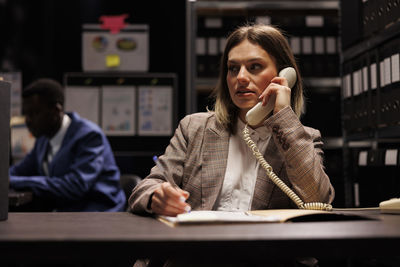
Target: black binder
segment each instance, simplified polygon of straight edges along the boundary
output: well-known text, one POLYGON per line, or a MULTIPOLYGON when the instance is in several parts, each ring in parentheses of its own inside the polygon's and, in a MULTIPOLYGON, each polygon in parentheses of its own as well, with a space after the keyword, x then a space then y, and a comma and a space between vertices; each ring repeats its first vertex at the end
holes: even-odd
POLYGON ((343 65, 343 77, 344 77, 342 86, 343 108, 343 118, 344 126, 345 130, 349 133, 352 133, 354 129, 353 118, 353 112, 354 108, 352 96, 352 86, 351 73, 352 69, 351 62, 348 62, 343 65), (348 84, 347 78, 349 78, 350 76, 350 81, 348 84))
POLYGON ((392 124, 394 117, 398 117, 399 113, 397 107, 393 105, 394 95, 393 96, 394 90, 394 86, 391 82, 391 78, 392 74, 391 71, 391 67, 392 43, 388 42, 380 47, 379 52, 379 61, 384 63, 384 68, 379 70, 385 80, 379 84, 384 84, 385 85, 380 87, 380 106, 379 110, 380 118, 380 126, 389 126, 392 124), (388 65, 385 63, 389 62, 388 65), (389 77, 389 79, 386 78, 389 77))
POLYGON ((377 127, 378 122, 377 115, 379 107, 378 105, 378 101, 377 86, 379 86, 379 72, 378 74, 379 63, 377 59, 377 54, 375 50, 373 50, 369 55, 369 73, 370 79, 369 83, 370 87, 369 86, 370 92, 370 102, 369 100, 370 106, 370 117, 369 115, 370 126, 372 129, 376 129, 377 127), (375 86, 372 82, 373 78, 371 77, 375 77, 375 86), (376 67, 374 70, 372 67, 374 64, 376 67))
POLYGON ((400 46, 399 48, 400 43, 400 39, 394 39, 388 43, 387 51, 391 58, 391 62, 392 66, 391 71, 391 83, 388 87, 388 103, 387 103, 389 110, 388 121, 387 121, 389 125, 400 125, 400 81, 399 79, 400 73, 399 69, 393 68, 393 65, 397 65, 400 64, 399 60, 400 46))
POLYGON ((358 74, 359 74, 360 64, 358 59, 356 60, 353 59, 352 62, 351 84, 353 95, 353 102, 352 123, 352 128, 354 132, 359 132, 361 127, 360 122, 360 116, 361 102, 362 98, 361 93, 358 74), (355 85, 358 84, 358 86, 355 85))
POLYGON ((400 5, 399 0, 391 0, 391 10, 389 12, 390 17, 392 22, 395 23, 399 20, 400 16, 400 5))
MULTIPOLYGON (((341 4, 341 34, 342 48, 346 48, 352 45, 361 40, 362 36, 363 28, 363 17, 367 16, 367 14, 363 13, 361 0, 342 0, 340 4, 341 4)), ((369 28, 369 23, 366 24, 368 25, 364 25, 364 31, 369 28)), ((371 1, 369 0, 367 3, 371 1)))

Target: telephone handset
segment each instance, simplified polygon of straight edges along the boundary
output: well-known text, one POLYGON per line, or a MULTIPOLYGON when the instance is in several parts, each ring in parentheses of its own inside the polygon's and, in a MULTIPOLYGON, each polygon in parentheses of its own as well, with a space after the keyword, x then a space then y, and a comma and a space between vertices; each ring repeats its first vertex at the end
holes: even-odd
MULTIPOLYGON (((265 106, 262 106, 262 102, 257 103, 252 109, 247 112, 246 116, 246 120, 248 124, 253 126, 261 123, 269 113, 273 110, 275 105, 276 95, 271 95, 268 102, 265 106)), ((296 72, 294 68, 292 67, 288 67, 281 70, 278 75, 280 77, 285 77, 288 83, 288 88, 292 88, 296 82, 297 78, 296 72)))
MULTIPOLYGON (((256 145, 251 138, 249 131, 246 124, 243 130, 243 138, 249 147, 260 164, 265 170, 269 178, 291 199, 295 202, 299 209, 324 210, 332 210, 332 206, 330 204, 315 202, 309 203, 305 203, 274 173, 272 168, 266 161, 263 156, 259 151, 256 145)), ((247 112, 246 117, 247 123, 251 125, 256 125, 260 124, 265 117, 274 109, 276 95, 270 97, 269 101, 266 106, 262 106, 262 102, 259 102, 257 105, 247 112)), ((286 78, 288 82, 288 86, 292 88, 296 82, 297 77, 295 69, 291 67, 287 67, 279 72, 278 76, 286 78)))

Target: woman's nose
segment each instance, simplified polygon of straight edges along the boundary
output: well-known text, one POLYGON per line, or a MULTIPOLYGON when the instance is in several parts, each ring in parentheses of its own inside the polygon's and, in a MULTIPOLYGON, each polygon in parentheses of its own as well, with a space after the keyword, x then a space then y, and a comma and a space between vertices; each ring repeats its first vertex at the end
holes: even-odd
POLYGON ((247 83, 249 80, 248 73, 245 67, 246 66, 242 66, 239 71, 237 77, 238 81, 241 83, 247 83))

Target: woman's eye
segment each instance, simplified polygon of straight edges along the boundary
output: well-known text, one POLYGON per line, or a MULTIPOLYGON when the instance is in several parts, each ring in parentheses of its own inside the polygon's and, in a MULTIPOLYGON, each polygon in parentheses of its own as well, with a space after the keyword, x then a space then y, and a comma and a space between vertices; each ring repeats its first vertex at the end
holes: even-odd
POLYGON ((235 66, 228 66, 228 71, 232 73, 237 73, 239 71, 239 67, 235 66))
POLYGON ((259 70, 263 67, 261 66, 263 65, 257 63, 253 64, 250 66, 250 70, 259 70))

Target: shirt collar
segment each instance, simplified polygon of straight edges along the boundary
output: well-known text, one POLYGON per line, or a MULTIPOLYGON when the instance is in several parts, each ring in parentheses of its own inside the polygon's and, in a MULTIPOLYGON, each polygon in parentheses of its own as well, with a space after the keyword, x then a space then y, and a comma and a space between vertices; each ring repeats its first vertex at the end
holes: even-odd
POLYGON ((50 138, 50 143, 53 151, 58 151, 62 143, 64 137, 71 123, 71 120, 67 114, 64 114, 62 121, 61 127, 60 128, 56 134, 51 140, 50 138))
MULTIPOLYGON (((267 140, 267 138, 269 138, 271 134, 271 132, 269 128, 263 125, 259 127, 255 129, 254 129, 249 126, 248 127, 249 132, 251 137, 252 137, 253 141, 257 141, 260 139, 263 141, 267 140)), ((242 132, 245 126, 245 123, 239 118, 238 117, 238 122, 236 126, 237 128, 238 133, 242 134, 242 132)))

